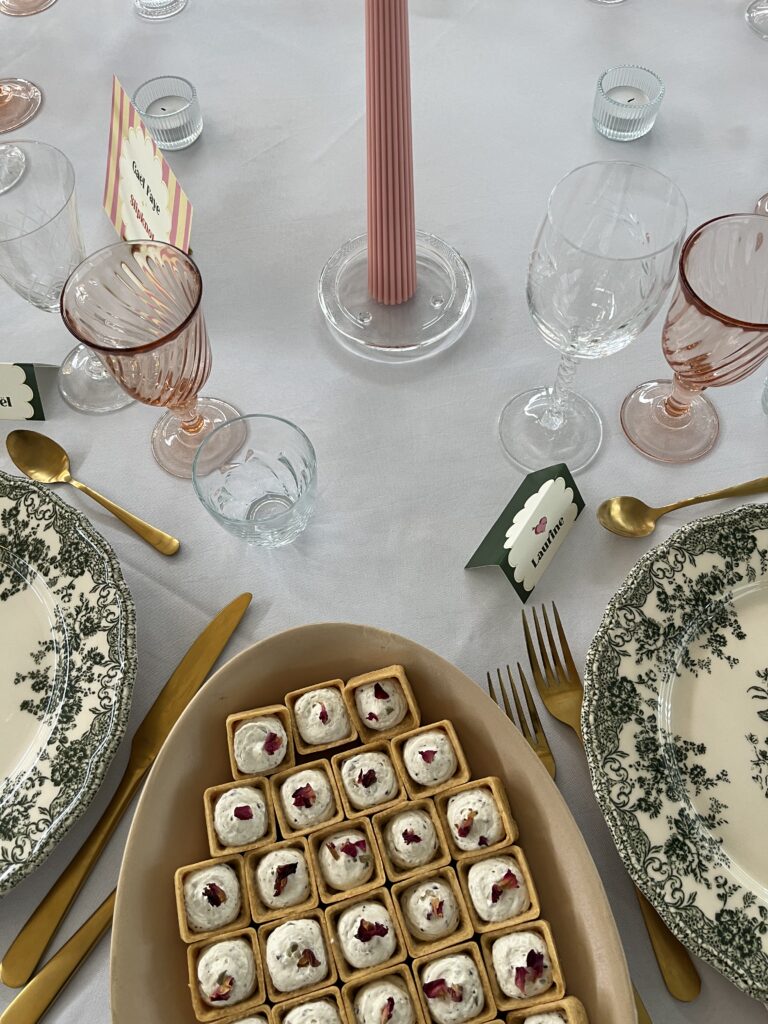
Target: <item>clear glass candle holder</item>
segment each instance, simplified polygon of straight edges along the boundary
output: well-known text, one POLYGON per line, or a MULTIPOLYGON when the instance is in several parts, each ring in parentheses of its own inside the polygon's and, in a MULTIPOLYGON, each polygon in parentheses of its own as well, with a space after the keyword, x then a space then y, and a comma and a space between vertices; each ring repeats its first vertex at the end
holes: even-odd
POLYGON ((603 72, 598 80, 593 112, 593 122, 597 131, 607 138, 618 141, 629 141, 642 137, 650 131, 656 119, 665 91, 664 83, 653 71, 639 66, 629 65, 613 67, 603 72))
POLYGON ((197 140, 203 129, 203 120, 195 87, 186 79, 175 76, 163 76, 147 80, 135 91, 132 101, 140 116, 159 148, 163 150, 178 150, 188 147, 197 140))
POLYGON ((193 466, 193 483, 200 501, 213 518, 231 534, 249 543, 266 547, 278 547, 290 543, 305 529, 314 509, 317 476, 315 451, 307 435, 298 427, 286 420, 275 416, 255 414, 240 417, 221 425, 201 444, 193 466), (219 460, 212 469, 206 455, 206 445, 221 445, 224 433, 240 436, 244 430, 245 438, 233 456, 219 460))

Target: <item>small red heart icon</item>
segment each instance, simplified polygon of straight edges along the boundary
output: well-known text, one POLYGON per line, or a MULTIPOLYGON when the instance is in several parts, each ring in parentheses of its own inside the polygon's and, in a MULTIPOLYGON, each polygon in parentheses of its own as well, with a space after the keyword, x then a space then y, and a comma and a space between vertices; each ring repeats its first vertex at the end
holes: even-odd
POLYGON ((546 528, 547 524, 547 517, 542 517, 538 523, 533 529, 533 532, 537 535, 543 533, 546 528))

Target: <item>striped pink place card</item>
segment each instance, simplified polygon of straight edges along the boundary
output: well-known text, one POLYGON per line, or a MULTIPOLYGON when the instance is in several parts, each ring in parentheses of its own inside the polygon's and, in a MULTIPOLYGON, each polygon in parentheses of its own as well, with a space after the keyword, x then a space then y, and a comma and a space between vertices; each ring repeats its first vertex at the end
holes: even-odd
POLYGON ((409 301, 416 289, 416 263, 408 18, 408 0, 366 0, 366 66, 368 205, 368 286, 371 297, 384 304, 398 304, 409 301))
POLYGON ((188 253, 193 209, 182 188, 119 81, 114 76, 113 85, 108 160, 104 196, 104 208, 118 234, 125 239, 148 239, 169 242, 188 253))

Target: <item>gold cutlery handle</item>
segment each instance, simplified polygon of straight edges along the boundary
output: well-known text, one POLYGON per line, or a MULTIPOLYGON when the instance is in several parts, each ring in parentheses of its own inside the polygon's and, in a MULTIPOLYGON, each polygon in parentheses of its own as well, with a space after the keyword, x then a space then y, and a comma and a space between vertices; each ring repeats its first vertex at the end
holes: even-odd
POLYGON ((111 923, 116 895, 114 890, 101 905, 85 922, 80 928, 42 968, 37 974, 14 999, 0 1016, 0 1024, 36 1024, 44 1015, 76 972, 111 923))
POLYGON ((136 768, 130 762, 127 771, 101 818, 69 864, 34 911, 7 951, 0 965, 0 981, 11 987, 20 987, 30 979, 51 940, 125 810, 144 773, 144 765, 136 768))
MULTIPOLYGON (((634 984, 632 986, 634 999, 637 1013, 637 1018, 638 1024, 652 1024, 651 1018, 634 984)), ((0 1024, 4 1024, 4 1021, 0 1020, 0 1024)))
POLYGON ((768 477, 761 477, 736 485, 700 495, 664 506, 664 513, 678 509, 723 498, 744 496, 764 493, 768 492, 768 477))
POLYGON ((124 509, 85 484, 70 477, 68 482, 102 506, 131 529, 140 537, 163 555, 171 556, 177 553, 180 547, 179 540, 153 526, 124 509))
POLYGON ((639 889, 635 886, 635 891, 657 961, 669 992, 680 1001, 691 1002, 697 998, 701 989, 701 980, 687 950, 671 932, 653 907, 639 889))

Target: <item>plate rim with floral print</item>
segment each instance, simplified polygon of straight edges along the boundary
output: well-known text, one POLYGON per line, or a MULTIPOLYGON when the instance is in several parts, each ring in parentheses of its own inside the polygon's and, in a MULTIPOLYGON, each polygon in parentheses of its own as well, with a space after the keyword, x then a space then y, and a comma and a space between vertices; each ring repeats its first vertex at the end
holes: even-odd
POLYGON ((5 758, 0 776, 0 897, 37 868, 47 857, 88 806, 98 790, 126 729, 136 669, 136 634, 133 602, 114 550, 83 515, 39 483, 0 472, 0 635, 5 649, 0 671, 0 721, 5 739, 5 758))
POLYGON ((744 808, 768 811, 768 654, 753 627, 768 604, 768 504, 746 506, 692 521, 639 559, 609 604, 590 647, 585 665, 582 729, 593 789, 620 855, 630 875, 680 941, 753 998, 768 1001, 768 892, 764 878, 743 867, 755 847, 755 820, 744 808))

